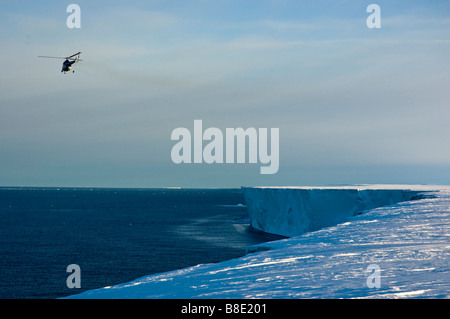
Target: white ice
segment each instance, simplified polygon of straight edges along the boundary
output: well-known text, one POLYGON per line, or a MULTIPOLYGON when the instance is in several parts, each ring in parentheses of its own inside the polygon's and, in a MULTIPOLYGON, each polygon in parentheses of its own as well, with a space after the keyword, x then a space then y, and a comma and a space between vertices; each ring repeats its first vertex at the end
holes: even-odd
POLYGON ((382 186, 363 187, 331 188, 292 187, 288 188, 270 187, 244 187, 243 191, 252 227, 265 232, 288 237, 296 236, 306 232, 318 230, 325 227, 332 226, 344 221, 351 216, 362 213, 367 210, 386 205, 398 203, 412 198, 419 192, 405 188, 391 188, 387 189, 382 186))
MULTIPOLYGON (((84 292, 70 298, 450 298, 450 186, 388 186, 380 187, 386 189, 409 189, 421 191, 431 191, 436 197, 398 203, 367 210, 361 215, 349 216, 340 224, 281 240, 249 247, 249 255, 215 264, 205 264, 160 274, 143 277, 127 283, 84 292), (367 279, 373 274, 367 271, 368 265, 378 265, 380 269, 380 288, 368 288, 367 279)), ((375 189, 372 185, 359 189, 375 189)))

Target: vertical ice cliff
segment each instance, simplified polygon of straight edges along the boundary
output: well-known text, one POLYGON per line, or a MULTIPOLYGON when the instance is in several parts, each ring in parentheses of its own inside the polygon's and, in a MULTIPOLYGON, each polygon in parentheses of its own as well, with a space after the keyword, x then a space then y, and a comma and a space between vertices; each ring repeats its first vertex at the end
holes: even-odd
POLYGON ((420 192, 403 189, 370 189, 328 188, 324 189, 316 188, 290 188, 268 187, 242 187, 250 219, 251 226, 256 229, 273 234, 289 237, 316 230, 343 222, 346 218, 370 209, 409 200, 410 200, 420 192))

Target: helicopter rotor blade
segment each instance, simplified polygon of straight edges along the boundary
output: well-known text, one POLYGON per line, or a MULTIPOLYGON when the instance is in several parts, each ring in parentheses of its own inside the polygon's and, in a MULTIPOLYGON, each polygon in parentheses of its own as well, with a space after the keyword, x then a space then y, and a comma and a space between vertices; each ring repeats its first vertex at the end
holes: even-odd
POLYGON ((81 53, 82 52, 77 52, 79 53, 76 53, 70 56, 66 57, 47 56, 39 56, 37 57, 44 58, 54 58, 59 59, 76 60, 81 61, 81 60, 76 58, 77 56, 78 58, 81 53))
POLYGON ((81 54, 81 52, 78 52, 66 58, 68 59, 73 58, 71 57, 77 56, 81 54))
POLYGON ((66 59, 66 57, 62 57, 48 56, 39 56, 37 57, 44 58, 51 58, 62 59, 66 59))

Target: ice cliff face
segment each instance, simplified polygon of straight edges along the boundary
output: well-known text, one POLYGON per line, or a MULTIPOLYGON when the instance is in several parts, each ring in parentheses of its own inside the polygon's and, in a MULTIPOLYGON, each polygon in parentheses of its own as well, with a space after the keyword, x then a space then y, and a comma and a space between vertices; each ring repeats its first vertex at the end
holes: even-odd
POLYGON ((251 226, 256 229, 269 233, 289 237, 295 236, 306 232, 318 230, 325 227, 332 226, 344 221, 347 217, 359 214, 366 210, 410 200, 417 196, 420 192, 403 189, 374 189, 328 188, 324 189, 312 188, 242 187, 249 214, 251 226))

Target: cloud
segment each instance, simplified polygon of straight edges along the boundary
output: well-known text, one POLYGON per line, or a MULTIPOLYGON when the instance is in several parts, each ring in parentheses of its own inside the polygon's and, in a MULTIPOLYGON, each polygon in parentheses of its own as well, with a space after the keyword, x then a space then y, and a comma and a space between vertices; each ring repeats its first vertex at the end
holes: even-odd
POLYGON ((175 15, 157 11, 149 10, 127 6, 117 6, 113 7, 108 7, 100 13, 91 16, 85 23, 85 28, 89 28, 93 34, 101 34, 107 39, 119 38, 126 43, 128 39, 122 36, 128 35, 131 39, 135 40, 135 35, 144 36, 143 40, 154 35, 158 33, 165 33, 169 29, 173 30, 176 27, 181 27, 182 20, 175 15))

